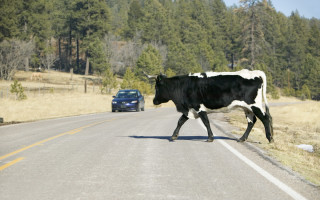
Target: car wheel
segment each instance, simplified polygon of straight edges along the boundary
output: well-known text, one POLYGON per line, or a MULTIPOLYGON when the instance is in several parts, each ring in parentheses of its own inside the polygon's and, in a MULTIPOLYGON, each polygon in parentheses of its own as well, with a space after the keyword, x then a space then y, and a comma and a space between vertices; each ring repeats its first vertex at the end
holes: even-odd
POLYGON ((141 109, 141 111, 144 111, 145 110, 143 106, 141 109))
POLYGON ((115 110, 112 110, 112 112, 115 112, 115 110))

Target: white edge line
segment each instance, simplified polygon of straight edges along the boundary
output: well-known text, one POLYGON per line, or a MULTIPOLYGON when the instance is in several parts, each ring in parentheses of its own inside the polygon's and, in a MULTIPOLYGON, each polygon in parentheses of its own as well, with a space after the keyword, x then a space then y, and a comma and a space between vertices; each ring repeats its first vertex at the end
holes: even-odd
POLYGON ((305 200, 307 199, 300 194, 295 191, 290 187, 285 184, 275 177, 260 167, 242 154, 225 142, 220 140, 217 141, 219 142, 231 152, 248 165, 272 183, 278 187, 289 195, 294 199, 299 200, 305 200))
MULTIPOLYGON (((234 148, 225 142, 221 140, 219 140, 217 141, 221 144, 231 152, 235 155, 241 160, 252 168, 257 172, 268 180, 275 185, 280 189, 289 195, 294 199, 299 200, 307 200, 307 198, 306 198, 297 192, 275 177, 260 167, 252 161, 246 157, 234 148)), ((206 127, 204 125, 201 121, 202 120, 197 120, 203 129, 204 128, 206 131, 206 127)))

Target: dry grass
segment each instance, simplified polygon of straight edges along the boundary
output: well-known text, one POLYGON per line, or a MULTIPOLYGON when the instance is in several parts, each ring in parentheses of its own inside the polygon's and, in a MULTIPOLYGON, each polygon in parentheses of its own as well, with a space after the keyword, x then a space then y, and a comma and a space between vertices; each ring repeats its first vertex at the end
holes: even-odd
MULTIPOLYGON (((113 90, 111 95, 101 94, 99 85, 94 85, 92 81, 88 81, 88 92, 84 94, 84 76, 78 75, 73 75, 72 81, 70 78, 71 77, 69 73, 55 72, 50 72, 42 73, 43 77, 43 80, 29 80, 33 72, 18 72, 15 77, 26 88, 27 99, 22 101, 16 101, 13 95, 9 94, 9 97, 6 97, 7 94, 1 94, 5 97, 0 98, 0 117, 4 118, 4 121, 8 123, 13 122, 21 122, 60 117, 111 111, 111 107, 112 95, 115 95, 118 89, 113 90)), ((0 81, 0 90, 3 93, 8 93, 10 90, 10 85, 14 81, 0 81)), ((152 101, 153 96, 145 96, 145 108, 154 108, 152 101)), ((92 79, 97 79, 97 77, 89 76, 92 79)))
MULTIPOLYGON (((46 94, 41 96, 41 98, 37 97, 30 97, 26 100, 22 101, 17 101, 9 99, 1 100, 0 111, 1 109, 1 117, 3 117, 6 122, 17 122, 32 121, 36 120, 69 116, 85 114, 104 112, 111 112, 111 107, 112 95, 105 95, 89 93, 90 94, 78 93, 66 93, 64 94, 60 93, 54 94, 46 94)), ((152 97, 146 96, 146 108, 153 108, 152 97)))
MULTIPOLYGON (((306 179, 319 186, 320 184, 320 124, 319 120, 320 114, 320 102, 306 101, 305 102, 283 106, 271 107, 270 111, 273 118, 274 134, 274 138, 275 142, 270 145, 267 141, 262 123, 258 120, 249 137, 249 141, 259 141, 258 146, 268 151, 270 155, 278 160, 285 165, 288 166, 306 178, 306 179), (314 152, 312 153, 302 150, 295 146, 301 144, 308 144, 314 146, 314 152)), ((235 131, 236 134, 242 135, 246 128, 247 124, 243 111, 236 111, 227 114, 232 124, 240 128, 240 131, 235 131)), ((283 99, 277 102, 298 102, 294 99, 283 99)))
MULTIPOLYGON (((15 75, 14 79, 17 79, 22 85, 25 89, 25 93, 29 96, 35 96, 40 93, 41 94, 50 92, 53 93, 64 93, 72 91, 75 92, 84 92, 84 86, 85 76, 79 75, 72 75, 72 80, 70 73, 65 73, 53 71, 45 72, 41 72, 41 79, 36 79, 31 80, 33 72, 18 71, 15 75)), ((99 92, 99 85, 93 83, 100 78, 92 76, 86 76, 90 79, 87 82, 88 88, 88 92, 99 92)), ((10 81, 0 81, 0 91, 6 94, 3 96, 7 96, 10 90, 10 85, 14 82, 10 81)))

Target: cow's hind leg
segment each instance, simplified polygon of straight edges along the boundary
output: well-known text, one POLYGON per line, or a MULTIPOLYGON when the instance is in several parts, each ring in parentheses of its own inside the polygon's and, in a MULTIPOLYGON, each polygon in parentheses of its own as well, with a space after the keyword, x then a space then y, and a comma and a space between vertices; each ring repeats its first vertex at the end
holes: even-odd
POLYGON ((254 113, 262 122, 265 128, 266 136, 270 143, 273 142, 273 131, 272 122, 272 118, 267 107, 267 112, 263 112, 260 108, 253 106, 251 108, 254 113))
POLYGON ((242 137, 238 139, 238 142, 242 142, 246 141, 253 127, 256 122, 256 117, 253 112, 249 111, 250 110, 245 110, 246 117, 248 122, 248 125, 246 130, 242 137))
POLYGON ((202 121, 206 127, 208 132, 208 140, 206 141, 210 142, 213 142, 214 139, 212 131, 210 127, 210 123, 206 112, 202 111, 197 114, 200 116, 200 117, 202 121))
POLYGON ((189 118, 183 114, 180 118, 177 125, 176 129, 175 129, 173 134, 171 138, 172 141, 177 139, 179 135, 179 132, 181 127, 189 118))

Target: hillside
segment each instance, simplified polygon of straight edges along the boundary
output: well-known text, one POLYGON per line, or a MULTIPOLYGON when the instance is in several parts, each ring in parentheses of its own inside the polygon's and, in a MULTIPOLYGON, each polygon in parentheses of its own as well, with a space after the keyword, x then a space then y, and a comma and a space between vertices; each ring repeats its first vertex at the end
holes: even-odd
POLYGON ((284 90, 287 95, 299 97, 318 99, 320 95, 320 20, 301 17, 298 12, 294 12, 288 17, 274 9, 272 1, 262 0, 244 0, 240 1, 239 7, 227 7, 223 0, 183 0, 179 1, 165 0, 89 0, 65 1, 61 0, 29 2, 16 1, 4 1, 0 21, 3 25, 0 30, 0 55, 4 58, 0 60, 0 79, 10 80, 12 75, 11 70, 30 68, 58 69, 66 72, 73 68, 74 73, 83 74, 87 72, 93 74, 102 74, 108 69, 122 77, 127 68, 133 69, 137 76, 141 76, 141 71, 145 71, 150 74, 157 74, 169 71, 179 75, 193 72, 238 70, 243 68, 264 70, 269 78, 270 92, 275 86, 284 90))
MULTIPOLYGON (((30 80, 34 72, 30 72, 18 71, 15 76, 24 89, 27 99, 19 101, 16 99, 15 95, 10 92, 10 86, 14 81, 0 81, 0 108, 1 112, 0 117, 4 118, 5 123, 19 122, 32 121, 36 120, 68 116, 111 111, 111 107, 112 95, 115 95, 119 88, 112 90, 111 94, 101 94, 100 85, 88 80, 87 93, 84 93, 84 76, 80 75, 73 75, 71 80, 71 75, 68 73, 52 71, 41 73, 40 72, 42 79, 30 80)), ((146 108, 153 108, 152 101, 152 97, 146 96, 146 108)), ((95 80, 100 78, 93 76, 87 76, 91 80, 95 80)), ((119 78, 118 80, 119 84, 121 81, 119 78)))

